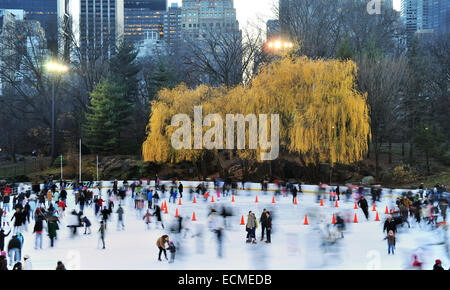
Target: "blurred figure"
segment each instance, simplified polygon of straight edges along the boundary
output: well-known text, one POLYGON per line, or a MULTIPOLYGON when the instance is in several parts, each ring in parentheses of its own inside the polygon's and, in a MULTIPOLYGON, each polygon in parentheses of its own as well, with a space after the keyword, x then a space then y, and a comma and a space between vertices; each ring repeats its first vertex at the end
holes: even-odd
POLYGON ((256 239, 255 234, 257 223, 254 213, 251 212, 253 211, 249 211, 246 227, 247 233, 247 243, 251 243, 256 244, 256 239))
POLYGON ((272 218, 269 211, 266 211, 266 220, 267 234, 267 238, 266 243, 271 243, 271 238, 272 222, 272 218))
POLYGON ((358 204, 358 205, 362 210, 366 218, 367 221, 369 217, 368 209, 368 205, 367 201, 364 196, 365 195, 361 195, 361 197, 357 204, 358 204))
POLYGON ((224 229, 222 227, 218 227, 215 231, 216 236, 217 240, 218 250, 218 257, 221 258, 223 257, 223 243, 224 229))
POLYGON ((176 248, 174 244, 175 243, 171 241, 170 243, 169 241, 168 251, 169 249, 170 254, 170 258, 169 263, 173 263, 175 258, 176 248))
POLYGON ((422 266, 424 264, 420 261, 419 260, 417 255, 415 253, 413 256, 412 268, 415 270, 422 270, 422 266))
POLYGON ((32 263, 29 255, 25 255, 24 257, 23 270, 32 270, 32 263))
POLYGON ((57 264, 56 270, 66 270, 65 265, 60 261, 58 261, 57 264))
POLYGON ((265 208, 264 208, 260 218, 261 232, 261 239, 259 240, 263 241, 264 239, 264 232, 267 227, 267 217, 266 212, 267 212, 265 208))
POLYGON ((435 263, 433 267, 433 271, 434 270, 440 271, 445 269, 442 266, 441 260, 437 259, 436 261, 435 259, 435 263))

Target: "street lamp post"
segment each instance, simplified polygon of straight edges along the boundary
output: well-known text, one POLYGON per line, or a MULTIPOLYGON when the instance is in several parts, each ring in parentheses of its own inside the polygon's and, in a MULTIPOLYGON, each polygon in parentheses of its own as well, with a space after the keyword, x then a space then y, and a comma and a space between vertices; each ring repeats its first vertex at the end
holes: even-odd
POLYGON ((55 149, 54 151, 55 143, 55 75, 57 74, 61 74, 67 72, 69 68, 66 65, 53 61, 46 63, 46 67, 48 71, 52 74, 52 107, 51 128, 51 162, 52 164, 55 158, 55 149))

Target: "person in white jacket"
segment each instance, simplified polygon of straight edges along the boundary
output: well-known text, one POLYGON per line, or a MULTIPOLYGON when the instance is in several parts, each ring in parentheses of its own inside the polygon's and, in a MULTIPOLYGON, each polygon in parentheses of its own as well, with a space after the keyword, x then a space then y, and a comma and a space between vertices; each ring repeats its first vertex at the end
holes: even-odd
POLYGON ((25 255, 24 258, 23 268, 21 269, 26 270, 32 270, 32 265, 31 260, 29 255, 25 255))

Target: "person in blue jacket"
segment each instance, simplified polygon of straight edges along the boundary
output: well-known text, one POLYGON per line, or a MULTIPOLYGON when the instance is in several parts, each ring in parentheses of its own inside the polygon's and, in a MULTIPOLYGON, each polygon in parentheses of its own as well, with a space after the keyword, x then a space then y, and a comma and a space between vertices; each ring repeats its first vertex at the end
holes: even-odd
POLYGON ((147 194, 148 206, 149 209, 152 208, 153 191, 152 189, 151 189, 149 189, 147 194))

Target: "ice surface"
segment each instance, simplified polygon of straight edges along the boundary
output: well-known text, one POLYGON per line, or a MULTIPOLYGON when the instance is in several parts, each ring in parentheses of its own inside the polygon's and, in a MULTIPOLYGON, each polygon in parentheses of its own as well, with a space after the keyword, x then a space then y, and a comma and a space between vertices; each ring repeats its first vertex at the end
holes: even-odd
MULTIPOLYGON (((73 191, 68 191, 68 207, 61 225, 55 247, 51 249, 46 230, 44 234, 44 250, 34 249, 33 221, 27 225, 28 229, 22 232, 25 239, 22 256, 28 254, 31 258, 33 269, 55 269, 57 261, 62 260, 67 269, 206 269, 240 269, 405 269, 410 268, 411 256, 417 253, 424 263, 423 269, 431 269, 435 259, 441 259, 444 269, 450 268, 449 260, 442 243, 443 237, 425 227, 421 228, 410 220, 411 228, 400 228, 397 238, 395 255, 387 255, 387 243, 382 232, 385 207, 391 203, 391 198, 385 197, 376 205, 381 221, 375 221, 375 213, 370 205, 368 222, 360 209, 354 210, 354 199, 347 202, 340 201, 338 209, 334 207, 335 203, 325 200, 325 206, 321 207, 316 203, 315 194, 298 195, 298 205, 293 205, 291 196, 277 198, 276 203, 272 204, 272 193, 265 195, 261 192, 240 192, 231 203, 231 196, 216 198, 214 204, 209 200, 204 202, 202 197, 196 197, 198 203, 194 204, 189 199, 189 193, 184 194, 181 206, 177 203, 169 203, 167 193, 165 199, 161 199, 158 204, 165 200, 168 207, 168 214, 162 214, 165 230, 156 225, 153 216, 150 230, 147 230, 144 221, 138 216, 129 192, 124 205, 125 231, 117 231, 117 204, 108 224, 105 250, 99 249, 99 218, 94 217, 93 206, 85 208, 84 213, 92 222, 92 235, 83 235, 84 229, 80 228, 76 237, 72 238, 67 226, 69 214, 73 208, 79 209, 74 203, 73 191), (249 209, 255 212, 258 220, 264 207, 273 213, 272 244, 260 243, 261 227, 256 230, 257 244, 247 244, 245 226, 240 224, 242 214, 246 222, 249 209), (220 209, 221 204, 232 207, 234 215, 227 219, 230 226, 224 232, 223 258, 217 258, 217 240, 215 235, 208 227, 210 219, 207 215, 211 206, 220 209), (333 213, 339 212, 350 219, 343 238, 334 245, 326 247, 321 247, 320 221, 323 220, 322 227, 331 223, 333 213), (157 261, 158 251, 155 240, 163 234, 168 234, 170 239, 176 242, 178 246, 175 262, 171 264, 165 261, 161 262, 157 261), (184 220, 189 231, 180 235, 170 231, 170 226, 177 221, 174 217, 177 208, 184 220), (353 224, 353 218, 356 211, 359 223, 353 224), (303 225, 307 213, 309 225, 303 225), (197 221, 191 221, 194 210, 197 221), (257 193, 259 202, 255 204, 255 195, 257 193), (195 237, 200 232, 201 238, 195 237)), ((223 224, 223 219, 219 216, 216 220, 216 224, 223 224)), ((10 236, 5 241, 6 249, 10 236)), ((8 221, 11 217, 12 211, 8 215, 8 221)))

